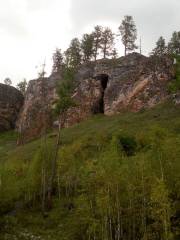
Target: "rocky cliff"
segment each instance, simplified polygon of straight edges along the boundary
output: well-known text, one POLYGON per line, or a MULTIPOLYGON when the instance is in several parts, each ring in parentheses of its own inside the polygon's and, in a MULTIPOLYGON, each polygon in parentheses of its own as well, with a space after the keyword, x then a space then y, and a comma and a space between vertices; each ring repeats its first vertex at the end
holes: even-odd
POLYGON ((153 57, 149 58, 141 55, 136 52, 125 57, 122 57, 116 60, 100 60, 95 63, 88 64, 81 67, 76 77, 79 83, 78 87, 75 90, 73 97, 77 102, 77 107, 70 109, 67 120, 67 125, 71 125, 82 120, 95 113, 102 113, 106 115, 113 115, 125 110, 133 111, 135 112, 143 109, 152 107, 168 98, 167 85, 174 75, 173 59, 165 58, 161 59, 161 61, 153 57))
POLYGON ((32 80, 29 82, 23 106, 18 119, 16 123, 18 130, 22 135, 23 141, 24 137, 26 139, 31 139, 37 136, 47 129, 48 127, 52 126, 53 120, 52 107, 57 97, 56 92, 56 88, 59 77, 58 79, 55 77, 51 76, 50 78, 46 78, 42 79, 32 80))
POLYGON ((15 123, 18 116, 18 114, 23 104, 23 96, 20 91, 19 92, 16 88, 6 85, 0 83, 0 132, 5 130, 9 130, 14 128, 15 127, 15 123))
MULTIPOLYGON (((148 58, 137 53, 133 53, 115 60, 109 60, 107 59, 82 65, 79 69, 75 77, 77 85, 72 97, 76 100, 77 106, 69 110, 66 123, 67 126, 74 124, 83 120, 94 114, 101 113, 108 115, 115 114, 125 110, 136 111, 146 108, 152 107, 168 98, 167 85, 169 81, 173 78, 174 72, 173 63, 172 59, 166 58, 161 59, 161 61, 155 58, 148 58)), ((61 76, 56 77, 50 76, 52 77, 42 80, 34 80, 30 82, 25 99, 25 102, 19 118, 18 125, 19 131, 23 132, 29 139, 41 133, 45 127, 52 126, 52 116, 51 112, 53 104, 56 98, 56 83, 61 80, 61 76)))

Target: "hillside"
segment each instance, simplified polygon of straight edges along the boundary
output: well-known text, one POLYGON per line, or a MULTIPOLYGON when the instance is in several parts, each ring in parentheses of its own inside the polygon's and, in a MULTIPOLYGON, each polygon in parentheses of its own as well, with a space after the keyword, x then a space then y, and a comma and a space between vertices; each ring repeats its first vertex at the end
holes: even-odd
POLYGON ((126 112, 112 116, 96 115, 83 122, 62 131, 60 148, 58 154, 57 176, 54 186, 53 203, 51 211, 47 211, 42 214, 43 190, 46 186, 50 172, 52 155, 55 149, 56 133, 50 132, 46 136, 28 143, 22 146, 16 146, 17 135, 13 132, 4 133, 0 135, 0 210, 1 217, 0 222, 0 239, 28 239, 74 240, 101 239, 147 239, 151 240, 162 239, 180 239, 180 208, 179 204, 180 196, 180 117, 180 108, 171 103, 158 105, 150 110, 143 110, 137 113, 130 113, 126 112))

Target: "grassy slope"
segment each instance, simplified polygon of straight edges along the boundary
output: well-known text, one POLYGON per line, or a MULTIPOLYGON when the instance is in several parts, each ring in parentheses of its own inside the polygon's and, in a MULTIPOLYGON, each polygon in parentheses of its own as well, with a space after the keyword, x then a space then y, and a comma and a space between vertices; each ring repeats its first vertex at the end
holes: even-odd
MULTIPOLYGON (((179 149, 180 145, 180 108, 174 106, 170 103, 158 106, 154 109, 138 113, 126 113, 110 117, 99 115, 68 129, 64 129, 62 133, 62 143, 63 149, 58 160, 61 161, 63 179, 65 178, 64 171, 71 176, 74 174, 73 169, 80 171, 81 166, 88 171, 91 167, 97 164, 97 172, 103 165, 104 153, 109 154, 111 150, 108 145, 112 145, 112 137, 118 134, 132 136, 138 141, 148 145, 154 141, 156 145, 164 139, 162 144, 164 149, 163 150, 169 160, 165 160, 164 174, 166 175, 168 188, 170 188, 177 183, 178 174, 180 170, 178 162, 180 155, 179 149), (173 173, 174 180, 170 181, 170 179, 173 173), (74 160, 77 166, 74 166, 74 160), (99 161, 99 167, 96 161, 99 161)), ((32 180, 29 176, 38 151, 44 143, 44 140, 36 140, 23 146, 16 147, 16 134, 12 132, 0 135, 0 173, 2 176, 2 186, 6 185, 1 194, 0 206, 2 211, 7 211, 13 207, 15 202, 22 198, 22 192, 25 192, 28 185, 32 180)), ((59 206, 58 201, 55 197, 54 207, 47 219, 44 219, 38 211, 28 210, 18 213, 18 217, 13 218, 5 217, 6 221, 10 221, 11 228, 2 231, 2 237, 0 233, 0 239, 4 237, 6 232, 7 239, 12 239, 19 231, 26 235, 26 229, 35 235, 42 236, 43 239, 60 239, 57 237, 61 235, 61 239, 73 239, 74 233, 79 226, 76 225, 77 211, 74 215, 63 208, 63 196, 59 206), (9 236, 7 233, 8 231, 12 233, 9 236), (69 225, 72 231, 69 232, 69 225), (12 229, 14 225, 16 230, 12 229)), ((134 163, 130 161, 138 161, 142 155, 149 160, 150 150, 141 150, 131 158, 125 158, 125 162, 128 159, 130 168, 134 163)), ((49 134, 47 138, 47 143, 46 147, 52 148, 56 139, 53 134, 49 134)), ((160 175, 159 162, 154 168, 155 174, 160 175)), ((111 160, 114 158, 110 155, 108 159, 108 168, 111 168, 111 160)), ((23 237, 19 235, 19 239, 30 239, 27 232, 27 236, 23 237)), ((87 181, 86 177, 82 177, 79 181, 87 181)), ((75 197, 75 201, 79 201, 79 197, 75 197)))

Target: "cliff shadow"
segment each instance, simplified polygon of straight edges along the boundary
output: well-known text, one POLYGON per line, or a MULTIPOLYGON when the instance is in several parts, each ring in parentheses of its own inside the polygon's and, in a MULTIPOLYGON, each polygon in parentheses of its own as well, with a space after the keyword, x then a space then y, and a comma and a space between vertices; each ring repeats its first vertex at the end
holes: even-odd
POLYGON ((93 114, 100 114, 98 113, 104 114, 104 100, 105 90, 106 90, 109 79, 109 76, 106 74, 98 74, 100 75, 96 76, 96 80, 99 81, 100 81, 101 85, 101 95, 98 102, 97 102, 95 106, 93 106, 92 110, 93 114))

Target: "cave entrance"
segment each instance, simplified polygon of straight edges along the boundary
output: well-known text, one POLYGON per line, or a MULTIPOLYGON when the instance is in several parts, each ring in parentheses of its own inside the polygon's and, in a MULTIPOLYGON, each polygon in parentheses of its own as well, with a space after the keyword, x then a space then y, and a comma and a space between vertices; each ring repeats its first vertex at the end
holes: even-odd
POLYGON ((95 106, 94 111, 93 110, 94 114, 96 114, 100 113, 104 114, 104 100, 105 90, 106 90, 109 79, 109 76, 106 74, 101 74, 96 77, 96 78, 99 82, 100 80, 101 86, 101 96, 97 104, 97 106, 95 106))

